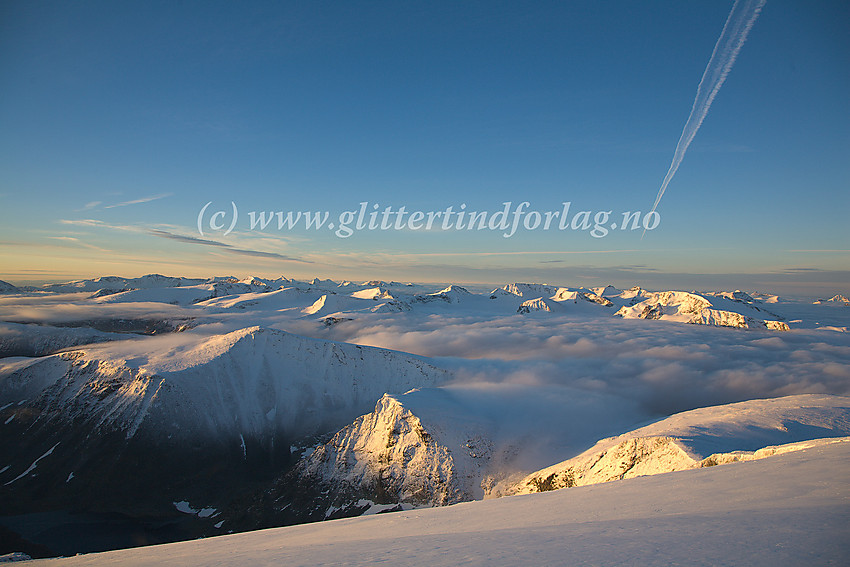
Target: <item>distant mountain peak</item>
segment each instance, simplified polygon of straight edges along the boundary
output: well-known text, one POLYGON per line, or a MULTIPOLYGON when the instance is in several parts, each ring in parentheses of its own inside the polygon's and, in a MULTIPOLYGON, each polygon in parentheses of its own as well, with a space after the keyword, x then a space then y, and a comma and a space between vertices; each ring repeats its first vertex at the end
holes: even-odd
POLYGON ((850 305, 850 300, 845 295, 837 294, 832 297, 828 299, 820 299, 814 302, 814 304, 833 303, 842 303, 845 305, 850 305))
POLYGON ((0 280, 0 294, 9 294, 20 293, 19 288, 7 282, 0 280))

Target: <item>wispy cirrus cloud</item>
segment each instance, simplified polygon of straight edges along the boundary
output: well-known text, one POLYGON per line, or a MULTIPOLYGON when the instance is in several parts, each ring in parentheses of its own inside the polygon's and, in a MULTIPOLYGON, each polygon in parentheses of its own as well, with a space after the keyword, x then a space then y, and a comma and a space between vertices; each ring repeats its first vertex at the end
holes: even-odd
POLYGON ((66 236, 51 236, 47 237, 52 240, 66 245, 77 246, 90 249, 104 252, 107 251, 106 249, 87 243, 78 238, 74 237, 66 236))
POLYGON ((187 243, 228 248, 230 245, 216 241, 189 236, 181 235, 158 229, 149 229, 148 233, 159 237, 187 243))
POLYGON ((75 212, 81 212, 88 211, 94 209, 103 203, 101 202, 103 201, 92 201, 90 202, 85 204, 82 208, 75 210, 75 212))
MULTIPOLYGON (((129 225, 117 225, 94 219, 63 219, 58 222, 66 225, 115 230, 144 234, 179 242, 190 244, 208 246, 230 254, 261 258, 283 260, 310 264, 315 263, 310 260, 289 256, 275 252, 263 251, 237 247, 223 242, 184 235, 161 229, 153 229, 129 225)), ((72 237, 56 237, 68 239, 72 237)))
POLYGON ((269 252, 239 248, 217 241, 182 235, 158 229, 149 229, 148 233, 158 237, 185 243, 216 247, 225 252, 238 255, 275 259, 307 263, 313 263, 312 261, 288 256, 273 252, 269 252))
POLYGON ((165 193, 161 194, 145 197, 104 206, 103 209, 109 209, 128 206, 133 205, 146 203, 158 200, 169 197, 173 195, 173 193, 165 193))
POLYGON ((790 274, 797 273, 822 272, 826 271, 818 268, 802 267, 792 267, 790 268, 786 268, 773 272, 776 273, 790 274))
POLYGON ((61 224, 93 228, 105 228, 114 230, 133 231, 138 230, 134 227, 130 226, 110 224, 96 219, 60 219, 59 222, 61 224))

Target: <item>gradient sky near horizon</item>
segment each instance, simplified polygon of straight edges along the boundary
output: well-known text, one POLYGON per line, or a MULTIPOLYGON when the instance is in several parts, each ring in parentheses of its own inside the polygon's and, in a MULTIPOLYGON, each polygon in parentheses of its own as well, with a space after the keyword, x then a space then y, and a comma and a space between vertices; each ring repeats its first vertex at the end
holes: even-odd
POLYGON ((733 2, 616 2, 47 2, 10 0, 0 6, 0 278, 17 284, 108 275, 246 275, 491 283, 534 280, 563 285, 614 285, 698 289, 737 288, 806 295, 850 292, 850 35, 850 4, 843 1, 796 2, 768 0, 658 208, 662 223, 649 232, 613 230, 602 239, 580 231, 522 231, 508 239, 499 231, 360 231, 343 240, 328 230, 247 230, 248 211, 329 211, 331 218, 364 202, 427 212, 459 207, 496 212, 507 202, 529 201, 537 211, 557 210, 568 200, 574 210, 650 211, 693 103, 695 91, 733 2), (210 212, 237 204, 241 218, 234 232, 197 231, 197 213, 211 200, 210 212))

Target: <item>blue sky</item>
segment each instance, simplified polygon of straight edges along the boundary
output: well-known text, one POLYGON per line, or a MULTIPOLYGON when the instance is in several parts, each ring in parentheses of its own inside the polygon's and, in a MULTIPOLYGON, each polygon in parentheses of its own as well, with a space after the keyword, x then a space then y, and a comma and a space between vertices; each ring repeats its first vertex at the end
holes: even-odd
POLYGON ((601 239, 584 231, 522 230, 508 239, 499 231, 363 230, 341 239, 331 230, 249 230, 248 211, 329 211, 330 222, 362 202, 428 212, 455 208, 493 212, 526 200, 536 211, 559 210, 569 200, 573 211, 649 211, 691 108, 699 81, 733 2, 305 2, 3 2, 0 10, 0 278, 18 282, 118 274, 249 275, 501 283, 520 279, 574 285, 608 283, 652 287, 765 289, 814 295, 850 291, 850 230, 847 223, 850 140, 850 40, 845 32, 850 13, 847 2, 787 2, 768 0, 658 208, 662 223, 649 232, 613 230, 601 239), (198 211, 210 201, 209 212, 238 207, 240 218, 233 232, 197 231, 198 211))

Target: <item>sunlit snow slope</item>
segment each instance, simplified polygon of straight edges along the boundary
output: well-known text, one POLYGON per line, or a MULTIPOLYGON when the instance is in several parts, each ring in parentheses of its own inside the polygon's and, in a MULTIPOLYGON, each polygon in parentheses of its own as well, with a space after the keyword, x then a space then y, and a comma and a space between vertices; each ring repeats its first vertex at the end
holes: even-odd
MULTIPOLYGON (((239 507, 240 492, 253 491, 256 484, 288 467, 298 458, 292 447, 311 443, 312 436, 336 429, 370 408, 386 392, 402 392, 414 386, 441 383, 448 374, 418 357, 377 348, 305 338, 278 330, 254 327, 214 336, 187 333, 106 343, 40 358, 5 358, 0 364, 0 489, 5 515, 66 509, 99 513, 114 511, 137 516, 182 518, 179 502, 186 501, 197 509, 239 507)), ((222 519, 209 515, 197 527, 215 533, 222 519)))
POLYGON ((382 563, 426 567, 466 565, 524 566, 529 565, 678 565, 701 566, 734 565, 762 566, 843 565, 850 554, 850 443, 837 443, 759 460, 543 493, 290 527, 153 547, 126 550, 32 563, 60 567, 96 567, 105 565, 207 567, 216 565, 289 566, 328 565, 370 566, 382 563))

